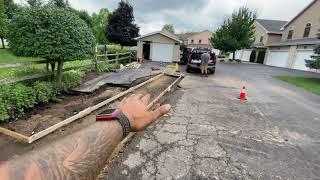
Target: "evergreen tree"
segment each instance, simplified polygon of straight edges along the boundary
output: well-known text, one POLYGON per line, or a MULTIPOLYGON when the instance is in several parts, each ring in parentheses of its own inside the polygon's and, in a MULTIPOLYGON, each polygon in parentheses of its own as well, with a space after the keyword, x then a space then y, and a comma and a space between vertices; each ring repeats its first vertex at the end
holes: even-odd
POLYGON ((119 4, 118 8, 108 17, 108 21, 109 25, 106 28, 106 36, 109 41, 113 43, 119 44, 122 46, 131 46, 136 45, 136 41, 133 38, 138 37, 139 33, 139 28, 134 22, 133 8, 129 3, 122 1, 119 4))
MULTIPOLYGON (((311 69, 320 69, 320 44, 318 44, 314 50, 315 55, 311 56, 312 60, 306 60, 306 67, 310 68, 311 69)), ((318 39, 320 39, 320 31, 318 34, 318 39)))

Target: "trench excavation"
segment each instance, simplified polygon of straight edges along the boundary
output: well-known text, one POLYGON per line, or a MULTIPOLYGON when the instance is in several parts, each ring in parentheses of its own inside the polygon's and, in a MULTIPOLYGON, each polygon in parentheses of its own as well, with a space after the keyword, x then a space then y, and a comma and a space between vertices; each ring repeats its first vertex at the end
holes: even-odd
MULTIPOLYGON (((95 116, 100 113, 108 109, 114 109, 124 97, 128 96, 133 93, 137 93, 144 94, 149 93, 151 96, 150 100, 155 100, 150 106, 155 107, 159 105, 170 95, 165 93, 170 90, 172 91, 181 78, 180 76, 162 75, 158 75, 159 77, 128 93, 101 107, 87 115, 72 122, 64 126, 45 137, 42 138, 30 144, 25 143, 8 136, 1 134, 0 137, 0 147, 3 151, 0 155, 0 161, 5 161, 16 155, 22 155, 31 151, 49 144, 56 140, 61 139, 65 136, 76 132, 95 123, 95 116)), ((54 104, 41 110, 34 114, 29 119, 18 121, 12 123, 2 124, 1 127, 5 128, 15 127, 16 132, 24 134, 25 136, 29 136, 32 132, 36 133, 40 132, 46 128, 51 126, 64 120, 86 108, 94 106, 104 101, 127 91, 125 88, 113 87, 105 87, 90 95, 74 96, 66 98, 62 103, 54 104), (20 123, 31 123, 23 128, 23 125, 13 126, 20 123), (39 126, 39 121, 42 125, 39 126)), ((137 81, 141 83, 141 80, 137 81)))

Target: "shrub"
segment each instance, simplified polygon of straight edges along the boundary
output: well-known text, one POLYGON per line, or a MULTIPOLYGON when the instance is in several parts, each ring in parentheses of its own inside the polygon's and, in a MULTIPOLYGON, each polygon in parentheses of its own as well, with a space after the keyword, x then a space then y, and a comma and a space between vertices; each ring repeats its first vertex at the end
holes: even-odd
POLYGON ((15 119, 20 117, 26 109, 32 108, 36 103, 36 96, 32 87, 28 87, 22 84, 16 84, 14 85, 2 86, 1 89, 1 94, 0 96, 3 102, 5 102, 4 107, 5 112, 2 114, 6 114, 15 119))
POLYGON ((54 91, 52 83, 46 82, 41 82, 39 81, 35 83, 33 87, 34 90, 36 95, 36 99, 38 103, 44 103, 49 102, 49 100, 55 96, 54 93, 54 91))
POLYGON ((84 77, 85 73, 81 71, 77 71, 73 70, 71 71, 65 72, 63 78, 62 77, 62 82, 65 86, 64 90, 63 88, 62 90, 66 91, 67 90, 70 88, 74 87, 80 84, 81 82, 82 77, 84 77))
POLYGON ((85 73, 81 71, 69 71, 65 72, 61 83, 57 81, 52 82, 38 81, 34 83, 23 84, 21 83, 10 85, 0 86, 0 121, 6 121, 10 119, 16 119, 22 116, 26 110, 31 108, 40 103, 46 103, 55 98, 63 92, 67 91, 67 90, 80 84, 81 80, 85 73))
POLYGON ((48 5, 35 7, 23 7, 14 17, 10 23, 9 42, 10 47, 15 54, 22 56, 28 56, 41 57, 47 60, 54 61, 58 61, 58 68, 59 80, 62 80, 62 71, 63 61, 82 60, 82 59, 91 58, 94 53, 95 45, 95 38, 91 30, 83 20, 78 17, 78 16, 67 9, 48 5))
POLYGON ((120 68, 120 64, 113 64, 105 63, 101 63, 100 65, 99 63, 99 68, 100 72, 110 72, 112 70, 118 69, 120 68))

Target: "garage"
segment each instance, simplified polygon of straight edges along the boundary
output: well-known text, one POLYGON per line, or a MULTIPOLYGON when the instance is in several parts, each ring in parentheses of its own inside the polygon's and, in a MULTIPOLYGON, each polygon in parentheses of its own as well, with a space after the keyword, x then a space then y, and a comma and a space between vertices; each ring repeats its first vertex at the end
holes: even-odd
POLYGON ((250 49, 243 49, 245 50, 241 50, 243 51, 242 56, 240 60, 245 62, 249 62, 250 60, 250 56, 252 52, 252 50, 250 49))
POLYGON ((268 65, 278 67, 286 67, 287 65, 288 58, 289 56, 289 52, 287 51, 269 51, 266 63, 268 65))
POLYGON ((146 61, 166 62, 170 63, 175 62, 179 62, 180 60, 180 45, 182 42, 173 34, 169 32, 165 31, 159 31, 151 33, 139 37, 135 39, 138 41, 137 46, 137 55, 139 59, 143 59, 146 61))
POLYGON ((172 62, 173 52, 174 46, 173 44, 169 44, 153 43, 153 47, 152 50, 153 54, 152 57, 152 61, 163 62, 172 62))
POLYGON ((302 70, 306 71, 309 69, 304 65, 306 64, 305 60, 310 60, 312 55, 314 54, 313 50, 311 49, 305 49, 301 50, 297 50, 295 61, 293 68, 298 70, 302 70))

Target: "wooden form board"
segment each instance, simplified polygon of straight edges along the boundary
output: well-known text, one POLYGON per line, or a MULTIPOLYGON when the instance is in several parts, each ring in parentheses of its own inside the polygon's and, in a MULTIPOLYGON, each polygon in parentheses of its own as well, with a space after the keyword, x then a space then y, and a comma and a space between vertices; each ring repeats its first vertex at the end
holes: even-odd
POLYGON ((49 134, 66 125, 69 124, 74 121, 84 117, 88 115, 94 111, 124 96, 129 93, 130 93, 139 88, 159 78, 165 74, 163 73, 160 74, 142 83, 127 90, 96 105, 88 108, 71 117, 52 126, 48 128, 29 137, 26 136, 10 130, 0 127, 0 133, 2 133, 9 136, 21 141, 29 143, 29 144, 49 134))

